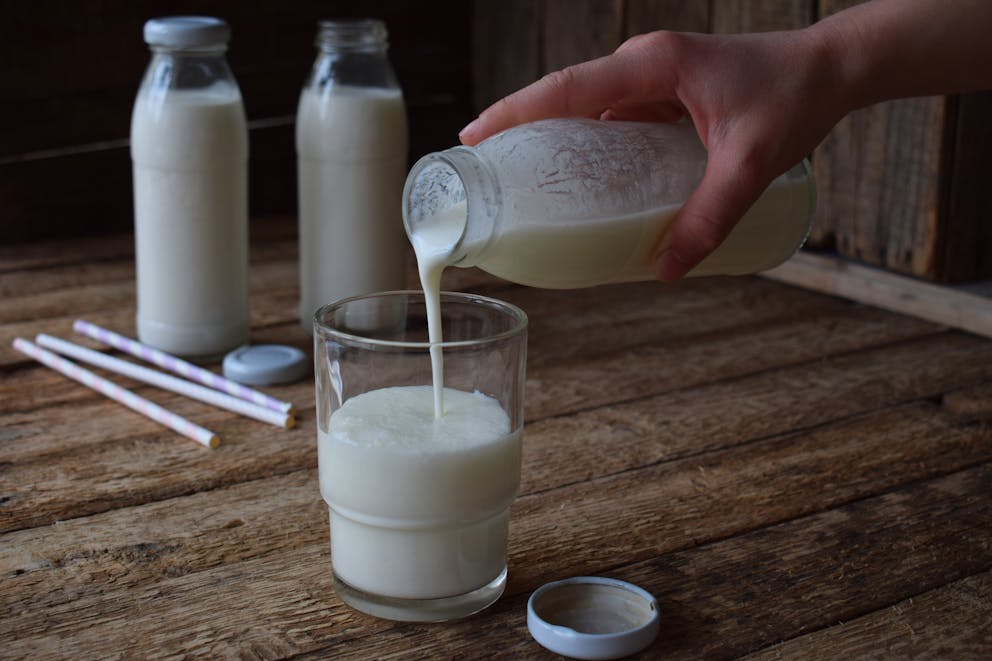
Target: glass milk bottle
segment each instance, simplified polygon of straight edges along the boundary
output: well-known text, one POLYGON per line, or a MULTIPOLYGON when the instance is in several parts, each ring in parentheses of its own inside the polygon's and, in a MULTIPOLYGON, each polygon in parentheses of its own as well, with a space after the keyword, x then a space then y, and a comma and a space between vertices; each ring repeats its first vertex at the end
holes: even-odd
MULTIPOLYGON (((413 243, 443 256, 448 265, 474 266, 516 283, 548 288, 571 288, 655 278, 654 254, 671 220, 702 178, 707 155, 691 123, 658 124, 571 119, 550 119, 514 127, 471 147, 460 146, 425 156, 414 165, 405 184, 403 205, 404 225, 413 243)), ((815 189, 810 165, 805 161, 774 181, 718 249, 687 274, 691 276, 753 273, 771 268, 786 260, 801 246, 810 229, 815 201, 815 189)))
POLYGON ((135 219, 137 284, 137 332, 141 341, 167 352, 194 358, 214 357, 248 341, 249 319, 247 276, 248 257, 247 186, 248 137, 241 93, 224 57, 231 30, 225 22, 217 18, 184 16, 153 19, 144 25, 144 38, 153 52, 134 104, 131 126, 135 219))
POLYGON ((407 167, 407 128, 404 99, 387 57, 387 29, 382 21, 371 19, 320 22, 316 43, 318 54, 299 101, 296 126, 300 263, 300 314, 302 326, 312 334, 313 314, 319 306, 353 295, 406 288, 406 245, 400 211, 402 189, 407 167))

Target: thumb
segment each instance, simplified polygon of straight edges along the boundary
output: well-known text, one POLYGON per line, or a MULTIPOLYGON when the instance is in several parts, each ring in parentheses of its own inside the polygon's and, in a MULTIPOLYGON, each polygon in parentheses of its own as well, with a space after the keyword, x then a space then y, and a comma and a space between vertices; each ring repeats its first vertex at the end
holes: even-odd
POLYGON ((681 278, 720 245, 736 224, 760 195, 764 187, 770 182, 755 174, 755 169, 717 158, 712 151, 702 181, 686 201, 660 242, 656 258, 656 276, 663 282, 670 282, 681 278))

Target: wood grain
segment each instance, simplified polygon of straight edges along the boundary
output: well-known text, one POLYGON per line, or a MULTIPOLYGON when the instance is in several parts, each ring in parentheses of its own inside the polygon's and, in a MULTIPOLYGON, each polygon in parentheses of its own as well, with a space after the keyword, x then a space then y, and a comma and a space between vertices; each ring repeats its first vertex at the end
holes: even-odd
POLYGON ((992 572, 985 571, 914 596, 886 608, 789 641, 748 657, 754 661, 801 657, 809 660, 876 656, 907 658, 940 658, 952 655, 961 658, 983 658, 992 648, 992 572), (968 627, 960 628, 957 624, 967 622, 968 627))
MULTIPOLYGON (((954 474, 956 468, 992 458, 982 433, 927 423, 924 410, 904 409, 848 422, 814 433, 766 440, 733 450, 646 468, 520 498, 513 511, 510 596, 521 595, 553 577, 608 569, 647 586, 684 622, 701 599, 671 600, 675 586, 707 593, 728 623, 727 604, 777 598, 776 580, 792 600, 810 594, 803 582, 792 578, 797 561, 810 573, 827 557, 837 572, 863 574, 868 568, 858 555, 871 549, 876 558, 869 573, 893 573, 886 563, 906 545, 875 544, 878 533, 899 540, 900 525, 924 525, 935 539, 916 531, 911 539, 941 544, 968 554, 970 565, 989 563, 989 501, 979 496, 990 475, 988 469, 920 488, 917 476, 935 471, 954 474), (831 544, 822 524, 803 535, 774 531, 767 536, 739 534, 850 502, 823 518, 851 531, 831 544), (723 576, 752 576, 744 585, 694 568, 709 555, 705 544, 737 535, 737 562, 751 563, 747 573, 724 567, 723 576), (908 493, 882 496, 882 513, 861 502, 876 489, 911 483, 908 493), (850 469, 826 481, 813 467, 827 454, 850 469), (896 430, 895 442, 864 443, 867 431, 882 427, 896 430), (941 531, 965 519, 978 523, 971 535, 949 536, 941 531), (971 509, 950 497, 956 493, 974 494, 971 509), (672 581, 671 569, 688 562, 681 582, 672 581), (919 507, 920 492, 939 502, 937 507, 919 507), (736 599, 725 590, 733 585, 745 592, 736 599), (616 567, 618 552, 634 566, 616 567), (666 555, 682 549, 684 560, 666 555), (550 528, 547 513, 559 512, 550 528), (809 545, 807 535, 816 534, 817 545, 809 545), (810 450, 797 454, 795 442, 810 450)), ((353 614, 334 598, 327 576, 326 545, 313 539, 323 533, 323 518, 316 515, 316 481, 309 475, 272 478, 261 493, 249 485, 174 500, 168 512, 154 503, 148 513, 130 509, 63 523, 42 537, 41 530, 14 533, 0 564, 6 613, 0 633, 9 649, 66 650, 89 654, 107 644, 94 631, 117 626, 133 654, 148 653, 154 645, 196 653, 240 650, 248 654, 257 645, 270 645, 275 657, 302 652, 318 644, 353 641, 355 630, 378 637, 384 629, 429 633, 425 627, 399 627, 353 614), (27 618, 17 594, 52 594, 44 620, 27 618), (68 543, 82 548, 70 556, 54 555, 68 543), (38 580, 66 586, 66 591, 50 591, 38 580), (256 502, 237 503, 251 489, 256 502), (135 520, 131 527, 113 519, 121 516, 135 520), (120 619, 123 605, 130 604, 127 622, 120 619), (105 528, 133 531, 122 538, 105 528), (290 626, 300 634, 291 636, 280 626, 290 626), (177 525, 176 516, 189 518, 189 524, 177 525), (232 557, 228 548, 244 550, 232 557)), ((675 640, 694 652, 741 643, 698 630, 705 619, 692 626, 693 638, 675 640)), ((494 638, 521 603, 506 599, 487 617, 494 638)), ((465 645, 464 624, 430 631, 436 645, 465 645)), ((902 591, 920 564, 938 562, 933 553, 917 553, 894 578, 902 591)), ((857 600, 835 607, 864 608, 857 600)), ((788 528, 805 527, 802 518, 788 528)))
POLYGON ((473 108, 476 114, 501 98, 529 84, 538 78, 540 73, 539 32, 541 5, 539 0, 473 0, 472 36, 473 108))
POLYGON ((834 256, 801 252, 782 265, 763 274, 765 277, 853 300, 992 338, 992 296, 975 294, 967 291, 933 284, 919 279, 865 266, 834 256))
POLYGON ((623 0, 607 0, 576 2, 569 0, 543 0, 541 65, 542 73, 552 72, 566 67, 609 54, 619 46, 624 37, 623 0))
POLYGON ((988 174, 987 155, 992 147, 992 129, 986 119, 992 115, 992 91, 965 94, 954 97, 956 109, 953 143, 953 154, 949 156, 949 188, 944 206, 946 229, 941 265, 941 279, 953 282, 968 281, 992 277, 992 232, 987 221, 992 215, 992 203, 987 192, 988 174))
MULTIPOLYGON (((363 616, 342 605, 330 585, 327 515, 317 487, 313 387, 310 381, 266 389, 300 407, 300 429, 286 432, 131 383, 139 392, 218 431, 226 443, 210 453, 19 356, 4 357, 0 377, 0 658, 182 657, 315 658, 474 658, 479 648, 500 657, 549 658, 527 635, 523 615, 529 592, 550 579, 579 574, 604 574, 635 581, 658 595, 664 616, 663 635, 641 658, 732 658, 791 642, 802 652, 836 640, 865 656, 889 649, 901 620, 892 608, 992 568, 992 428, 988 423, 992 341, 761 278, 705 278, 668 286, 644 283, 569 292, 519 288, 474 270, 451 269, 444 286, 482 292, 522 305, 531 319, 522 490, 511 512, 510 584, 504 598, 477 618, 438 626, 400 625, 363 616), (822 643, 808 633, 826 635, 840 620, 850 624, 822 643)), ((0 290, 0 335, 46 331, 68 336, 75 314, 121 330, 134 329, 129 240, 123 237, 104 244, 83 242, 55 255, 42 244, 0 255, 0 290)), ((253 232, 252 339, 310 347, 296 319, 295 238, 286 223, 271 222, 253 232)), ((900 648, 981 654, 988 641, 951 622, 917 646, 900 648)))
POLYGON ((708 3, 699 2, 692 0, 628 0, 625 5, 626 13, 626 32, 628 37, 638 34, 659 30, 687 31, 692 32, 707 32, 709 25, 710 9, 708 3))
POLYGON ((811 0, 712 0, 711 33, 729 33, 760 32, 801 28, 814 22, 816 3, 811 0))

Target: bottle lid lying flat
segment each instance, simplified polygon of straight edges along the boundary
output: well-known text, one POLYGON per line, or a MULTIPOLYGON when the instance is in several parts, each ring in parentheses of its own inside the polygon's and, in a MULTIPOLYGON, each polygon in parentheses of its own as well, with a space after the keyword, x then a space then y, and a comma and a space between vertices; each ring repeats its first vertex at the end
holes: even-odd
POLYGON ((245 385, 269 385, 296 382, 308 374, 309 362, 306 354, 296 347, 281 345, 269 344, 243 346, 228 353, 223 360, 223 373, 226 378, 245 385))
POLYGON ((659 615, 656 601, 652 595, 639 587, 623 581, 599 577, 576 577, 545 584, 533 593, 528 602, 527 626, 536 641, 551 651, 568 657, 580 659, 617 659, 643 650, 653 642, 659 632, 659 615))

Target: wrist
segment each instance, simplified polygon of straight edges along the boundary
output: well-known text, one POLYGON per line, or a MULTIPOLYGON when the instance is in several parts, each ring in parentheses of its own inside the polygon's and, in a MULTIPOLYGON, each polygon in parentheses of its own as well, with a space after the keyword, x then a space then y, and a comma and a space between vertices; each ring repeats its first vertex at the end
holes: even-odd
POLYGON ((846 15, 833 15, 814 24, 806 29, 811 58, 834 94, 834 100, 842 106, 839 110, 841 115, 872 104, 879 100, 878 91, 869 83, 873 78, 872 70, 877 66, 872 60, 870 47, 864 34, 856 22, 846 15))

